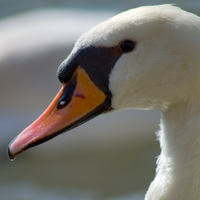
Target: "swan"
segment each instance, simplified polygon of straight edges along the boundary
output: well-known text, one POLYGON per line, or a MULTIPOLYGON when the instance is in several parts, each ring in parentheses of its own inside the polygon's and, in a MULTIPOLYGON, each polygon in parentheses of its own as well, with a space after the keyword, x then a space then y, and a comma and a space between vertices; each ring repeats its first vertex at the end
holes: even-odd
POLYGON ((29 148, 44 142, 91 119, 103 113, 107 113, 125 109, 158 109, 161 113, 161 119, 160 130, 157 134, 160 142, 161 153, 157 161, 156 175, 145 196, 145 200, 200 200, 200 96, 200 17, 172 5, 160 5, 135 8, 122 13, 96 26, 81 36, 77 41, 70 55, 60 65, 57 72, 57 76, 63 85, 51 104, 39 118, 23 131, 8 145, 8 157, 13 160, 18 154, 29 148))

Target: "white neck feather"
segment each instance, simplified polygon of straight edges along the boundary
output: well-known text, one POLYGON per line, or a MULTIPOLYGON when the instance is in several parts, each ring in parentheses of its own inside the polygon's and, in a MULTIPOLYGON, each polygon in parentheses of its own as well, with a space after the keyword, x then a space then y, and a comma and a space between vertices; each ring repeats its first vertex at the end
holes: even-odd
POLYGON ((200 200, 200 130, 200 109, 194 106, 184 105, 179 105, 173 107, 162 113, 161 130, 159 134, 159 137, 161 149, 161 154, 158 159, 157 164, 156 176, 154 180, 151 184, 144 200, 190 200, 188 199, 196 200, 200 200))

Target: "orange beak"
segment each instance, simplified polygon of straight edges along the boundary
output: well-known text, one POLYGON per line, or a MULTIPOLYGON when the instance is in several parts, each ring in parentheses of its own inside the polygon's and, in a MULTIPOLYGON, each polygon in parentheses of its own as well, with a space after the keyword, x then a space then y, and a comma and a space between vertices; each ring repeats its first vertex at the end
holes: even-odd
POLYGON ((29 148, 44 142, 50 139, 67 130, 69 130, 75 127, 105 111, 111 109, 108 105, 110 102, 110 98, 103 93, 91 80, 83 68, 78 67, 74 73, 72 77, 67 84, 64 84, 52 102, 43 114, 34 122, 19 134, 10 144, 8 148, 8 157, 12 160, 20 153, 24 151, 29 148))

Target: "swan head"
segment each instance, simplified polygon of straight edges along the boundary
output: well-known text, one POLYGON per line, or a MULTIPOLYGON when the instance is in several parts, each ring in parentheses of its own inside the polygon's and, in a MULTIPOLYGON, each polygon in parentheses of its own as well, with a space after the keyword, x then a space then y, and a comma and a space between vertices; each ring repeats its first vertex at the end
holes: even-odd
POLYGON ((192 98, 199 98, 199 93, 198 86, 200 81, 198 78, 199 70, 198 65, 200 61, 199 55, 200 45, 199 39, 200 23, 199 17, 170 5, 162 5, 160 6, 154 6, 142 7, 124 12, 98 25, 80 37, 77 41, 71 53, 66 60, 63 61, 59 67, 57 73, 59 79, 63 84, 63 86, 51 104, 41 116, 10 143, 8 150, 8 154, 11 159, 21 152, 29 148, 52 138, 64 131, 69 130, 102 113, 117 110, 133 108, 136 109, 157 109, 163 111, 180 102, 185 102, 192 98))
MULTIPOLYGON (((199 60, 198 52, 200 47, 199 39, 199 27, 200 19, 195 15, 184 11, 177 7, 170 5, 163 5, 159 6, 150 6, 133 9, 122 13, 114 17, 109 20, 98 25, 80 37, 76 43, 71 55, 63 63, 69 63, 69 60, 80 51, 92 47, 95 49, 100 49, 108 55, 108 59, 102 57, 100 52, 99 60, 101 59, 102 63, 99 62, 97 54, 96 55, 98 65, 95 63, 96 68, 102 69, 107 67, 103 62, 111 62, 116 59, 113 66, 106 75, 109 77, 108 82, 108 86, 112 96, 112 109, 117 110, 132 108, 139 109, 152 109, 165 110, 172 104, 179 103, 180 100, 187 101, 195 92, 198 97, 198 78, 199 70, 198 66, 199 60), (126 41, 133 41, 134 47, 130 52, 119 52, 122 44, 126 41), (108 53, 109 49, 114 49, 108 53), (196 84, 197 88, 193 88, 196 84)), ((63 64, 58 70, 58 76, 62 76, 61 70, 64 69, 63 64)), ((96 76, 100 75, 97 69, 96 76)), ((95 69, 94 64, 90 69, 95 69)))

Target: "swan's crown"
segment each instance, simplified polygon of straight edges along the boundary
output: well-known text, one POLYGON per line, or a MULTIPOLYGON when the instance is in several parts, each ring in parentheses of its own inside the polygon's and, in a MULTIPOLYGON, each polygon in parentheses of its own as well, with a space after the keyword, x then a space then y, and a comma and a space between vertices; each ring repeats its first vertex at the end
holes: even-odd
POLYGON ((186 26, 189 22, 189 24, 193 24, 199 25, 199 19, 197 24, 196 24, 197 20, 197 16, 191 13, 182 10, 178 7, 172 5, 168 5, 150 6, 140 7, 123 12, 104 22, 99 24, 81 36, 77 41, 76 46, 86 46, 90 45, 101 46, 115 46, 117 42, 128 38, 132 38, 137 40, 146 38, 150 38, 153 35, 161 33, 159 29, 167 28, 168 25, 172 25, 175 28, 183 22, 186 26))
POLYGON ((86 33, 77 41, 72 54, 81 48, 89 46, 102 47, 113 47, 118 45, 124 40, 129 39, 137 42, 137 47, 133 52, 122 55, 115 65, 110 75, 110 83, 109 87, 113 95, 112 106, 116 109, 134 108, 143 109, 156 109, 163 110, 167 108, 170 104, 177 103, 177 101, 185 101, 198 96, 199 90, 196 86, 200 84, 199 80, 200 46, 200 19, 195 15, 182 10, 180 8, 170 5, 162 5, 158 6, 150 6, 133 9, 120 14, 114 17, 109 20, 98 25, 86 33))

